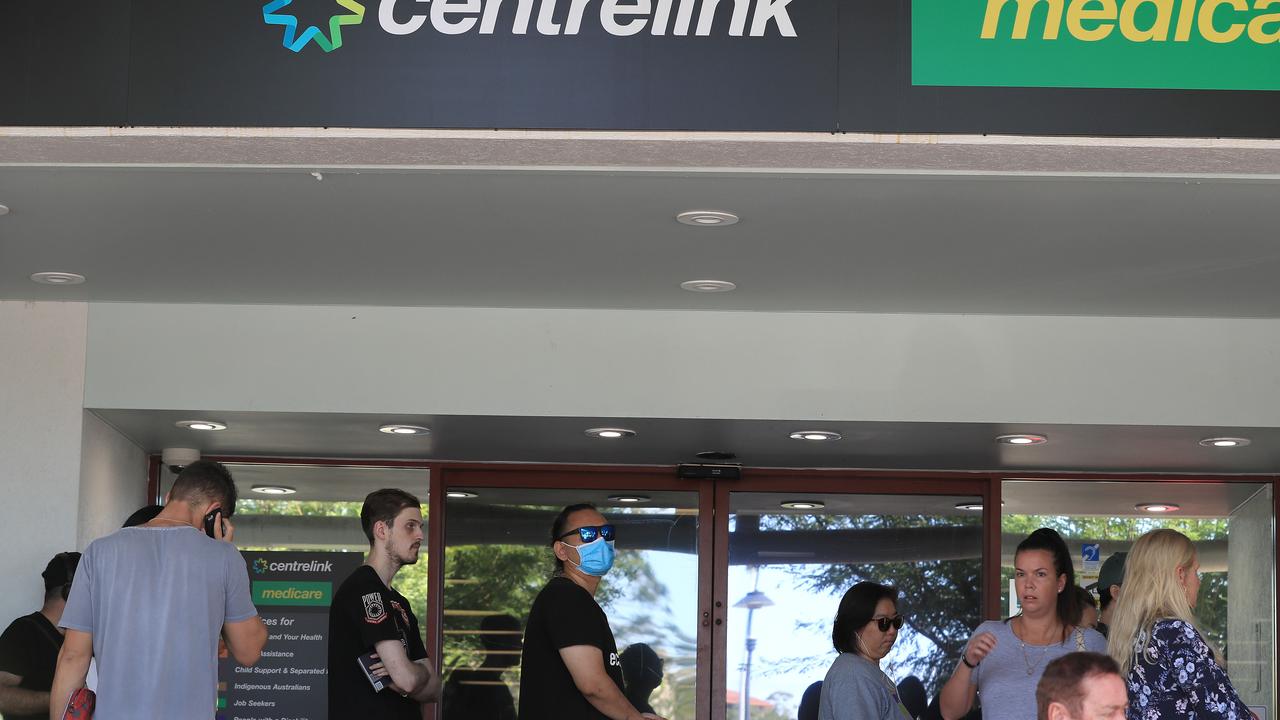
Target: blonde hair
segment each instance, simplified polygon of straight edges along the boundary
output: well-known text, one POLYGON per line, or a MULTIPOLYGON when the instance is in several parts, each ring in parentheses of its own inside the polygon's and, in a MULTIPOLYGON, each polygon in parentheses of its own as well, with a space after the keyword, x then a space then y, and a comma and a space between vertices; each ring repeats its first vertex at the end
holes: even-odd
POLYGON ((1162 619, 1180 619, 1195 627, 1195 619, 1184 588, 1178 579, 1178 569, 1190 572, 1196 557, 1195 547, 1185 535, 1170 529, 1158 529, 1145 534, 1134 543, 1125 560, 1125 574, 1108 638, 1108 652, 1119 664, 1126 677, 1147 648, 1155 622, 1162 619))

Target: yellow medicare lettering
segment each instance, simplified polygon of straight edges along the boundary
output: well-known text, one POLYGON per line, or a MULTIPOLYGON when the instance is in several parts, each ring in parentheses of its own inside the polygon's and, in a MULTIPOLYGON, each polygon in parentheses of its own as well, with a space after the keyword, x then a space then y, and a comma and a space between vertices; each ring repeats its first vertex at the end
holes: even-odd
POLYGON ((1248 10, 1247 0, 1206 0, 1199 10, 1198 19, 1199 32, 1208 41, 1223 44, 1232 42, 1240 38, 1246 28, 1245 23, 1236 23, 1231 25, 1224 31, 1219 31, 1214 23, 1214 15, 1220 5, 1229 5, 1240 13, 1248 10))
POLYGON ((1121 32, 1125 38, 1133 42, 1164 41, 1168 39, 1169 28, 1172 20, 1174 0, 1128 0, 1121 8, 1119 25, 1121 32), (1136 24, 1136 16, 1138 9, 1145 5, 1152 5, 1156 11, 1156 17, 1151 27, 1144 29, 1139 29, 1136 24))
POLYGON ((1188 42, 1194 22, 1195 6, 1197 0, 1183 0, 1180 6, 1178 22, 1175 34, 1175 42, 1188 42))
POLYGON ((1084 41, 1093 42, 1105 39, 1114 29, 1118 11, 1115 0, 1072 0, 1067 12, 1067 27, 1071 35, 1077 39, 1084 41), (1088 29, 1084 26, 1084 22, 1099 23, 1088 29), (1099 5, 1100 9, 1085 9, 1091 5, 1099 5))
MULTIPOLYGON (((1057 40, 1063 16, 1063 0, 1016 0, 1017 7, 1011 39, 1027 39, 1032 13, 1038 4, 1043 3, 1047 5, 1043 38, 1047 40, 1057 40)), ((988 0, 981 36, 982 39, 994 39, 998 32, 1001 12, 1009 0, 988 0)))
MULTIPOLYGON (((1280 13, 1271 13, 1257 16, 1251 21, 1248 27, 1249 38, 1254 42, 1260 44, 1268 44, 1280 42, 1280 13), (1270 32, 1265 29, 1267 24, 1276 24, 1276 29, 1270 32)), ((1257 0, 1254 5, 1255 10, 1264 10, 1273 5, 1280 4, 1280 0, 1257 0)))

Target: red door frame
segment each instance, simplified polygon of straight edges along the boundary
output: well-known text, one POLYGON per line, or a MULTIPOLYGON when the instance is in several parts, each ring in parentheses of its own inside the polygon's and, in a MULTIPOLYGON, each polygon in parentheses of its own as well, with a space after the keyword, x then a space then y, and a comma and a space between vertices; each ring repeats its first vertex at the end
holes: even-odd
MULTIPOLYGON (((844 492, 858 494, 958 494, 982 496, 984 505, 983 617, 999 619, 1001 535, 999 511, 1004 480, 1055 481, 1107 481, 1181 483, 1270 483, 1274 502, 1273 528, 1280 520, 1280 475, 1186 475, 1135 473, 907 471, 745 468, 740 481, 701 482, 676 479, 674 466, 621 466, 434 462, 423 461, 235 456, 208 456, 212 460, 241 463, 418 468, 428 471, 428 616, 424 627, 425 643, 438 659, 441 649, 445 505, 444 489, 450 486, 489 487, 566 488, 566 477, 574 478, 574 487, 593 489, 650 489, 695 490, 699 492, 699 570, 700 580, 698 602, 704 621, 713 620, 716 627, 722 626, 727 608, 728 512, 715 512, 715 508, 728 508, 729 491, 844 492)), ((714 632, 709 624, 699 623, 697 666, 711 668, 711 694, 702 693, 697 701, 697 720, 724 717, 726 669, 716 659, 725 656, 726 632, 714 632)), ((160 457, 150 456, 147 496, 159 499, 160 457)), ((1274 598, 1280 598, 1280 572, 1275 572, 1276 594, 1273 598, 1273 615, 1277 610, 1274 598)))

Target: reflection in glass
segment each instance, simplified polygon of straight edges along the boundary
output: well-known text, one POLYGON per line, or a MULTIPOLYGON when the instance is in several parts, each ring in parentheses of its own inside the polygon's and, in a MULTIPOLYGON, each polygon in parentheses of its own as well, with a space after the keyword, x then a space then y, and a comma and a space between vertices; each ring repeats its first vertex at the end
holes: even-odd
POLYGON ((730 493, 729 601, 763 592, 774 604, 767 607, 749 603, 728 613, 726 673, 728 718, 741 718, 743 689, 747 687, 751 720, 795 719, 802 695, 811 684, 822 679, 835 656, 829 633, 841 595, 854 584, 864 580, 895 586, 902 593, 898 608, 908 619, 882 668, 896 681, 917 677, 931 698, 981 618, 981 512, 957 509, 956 505, 976 502, 974 497, 834 495, 814 497, 826 506, 819 510, 782 508, 791 495, 760 493, 730 493), (749 614, 756 613, 750 638, 746 629, 749 614), (746 678, 748 652, 751 656, 750 677, 746 678))
POLYGON ((519 638, 535 596, 551 576, 554 561, 549 547, 551 522, 564 505, 592 501, 617 529, 615 568, 604 578, 596 597, 609 619, 623 662, 624 677, 635 681, 625 691, 637 701, 646 700, 656 713, 673 720, 693 720, 696 688, 697 493, 645 493, 651 500, 642 508, 607 499, 620 491, 544 490, 465 488, 476 497, 451 497, 446 500, 443 670, 447 687, 443 710, 445 720, 486 720, 505 717, 490 710, 478 711, 456 700, 479 687, 491 688, 486 693, 519 702, 519 638), (514 618, 517 625, 506 628, 485 624, 497 616, 514 618), (492 638, 501 636, 517 644, 499 647, 492 638), (494 658, 505 653, 506 665, 494 658))

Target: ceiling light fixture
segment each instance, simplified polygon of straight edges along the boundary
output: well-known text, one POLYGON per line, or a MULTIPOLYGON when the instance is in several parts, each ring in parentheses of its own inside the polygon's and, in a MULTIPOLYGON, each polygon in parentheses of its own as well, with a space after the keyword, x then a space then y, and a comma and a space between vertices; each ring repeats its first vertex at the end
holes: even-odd
POLYGON ((787 509, 808 510, 822 509, 826 506, 824 502, 815 500, 798 500, 794 501, 787 501, 780 503, 780 507, 787 509))
POLYGON ((0 204, 0 216, 6 215, 11 211, 7 206, 0 204))
POLYGON ((82 284, 87 280, 84 276, 76 273, 60 272, 51 272, 38 272, 31 275, 30 278, 33 282, 40 284, 61 286, 64 285, 77 285, 82 284))
POLYGON ((1203 439, 1199 441, 1200 445, 1208 447, 1232 448, 1239 447, 1243 447, 1251 444, 1251 440, 1246 438, 1234 437, 1213 437, 1203 439))
POLYGON ((636 435, 636 431, 624 428, 605 427, 588 429, 584 431, 587 436, 602 439, 617 439, 633 437, 636 435))
POLYGON ((980 511, 984 509, 984 504, 981 502, 962 502, 955 505, 956 509, 975 511, 980 511))
POLYGON ((388 434, 408 436, 417 435, 426 435, 430 434, 430 429, 424 426, 401 424, 386 424, 379 427, 380 432, 388 434))
POLYGON ((458 490, 450 490, 445 492, 446 498, 457 499, 464 499, 477 498, 478 494, 473 492, 458 490))
POLYGON ((225 430, 229 427, 226 423, 217 421, 198 419, 200 420, 184 420, 176 422, 175 426, 187 429, 199 431, 220 431, 225 430))
POLYGON ((1177 511, 1181 509, 1180 505, 1173 503, 1154 502, 1152 503, 1140 503, 1134 506, 1136 510, 1152 513, 1169 513, 1177 511))
POLYGON ((680 287, 686 291, 702 293, 716 293, 733 291, 737 287, 735 283, 728 281, 708 279, 694 280, 682 282, 680 287))
POLYGON ((648 496, 640 495, 616 495, 607 497, 609 501, 614 502, 631 504, 648 502, 652 499, 648 496))
POLYGON ((699 227, 723 227, 739 223, 739 217, 733 213, 711 210, 693 210, 680 213, 676 216, 676 220, 682 224, 699 227))
POLYGON ((255 485, 250 489, 254 492, 269 495, 290 495, 296 493, 296 488, 285 486, 261 485, 255 485))
POLYGON ((790 433, 789 437, 792 439, 812 441, 833 441, 842 439, 842 435, 838 432, 819 430, 804 430, 790 433))
POLYGON ((1013 445, 1039 445, 1047 442, 1047 436, 1032 434, 1011 434, 999 436, 995 439, 997 443, 1013 445))

